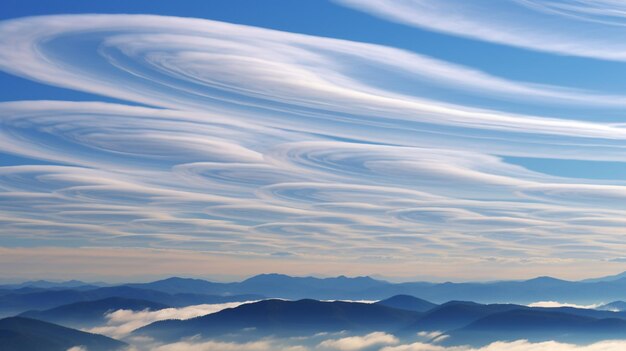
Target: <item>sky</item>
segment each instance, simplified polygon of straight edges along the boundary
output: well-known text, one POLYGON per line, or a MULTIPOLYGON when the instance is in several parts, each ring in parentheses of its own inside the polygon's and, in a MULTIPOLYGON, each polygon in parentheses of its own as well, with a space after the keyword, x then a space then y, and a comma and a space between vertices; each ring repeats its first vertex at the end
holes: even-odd
POLYGON ((520 279, 546 275, 574 280, 626 271, 626 119, 623 115, 626 99, 626 3, 613 0, 366 0, 308 1, 275 0, 183 1, 66 1, 3 0, 0 9, 0 278, 21 278, 130 280, 177 275, 229 280, 271 271, 295 275, 369 275, 394 280, 477 280, 520 279))

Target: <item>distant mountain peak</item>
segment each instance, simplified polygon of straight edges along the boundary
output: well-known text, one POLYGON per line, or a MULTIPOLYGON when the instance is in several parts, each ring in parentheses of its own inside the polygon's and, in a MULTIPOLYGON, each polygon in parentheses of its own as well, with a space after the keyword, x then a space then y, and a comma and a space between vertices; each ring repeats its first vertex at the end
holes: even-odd
POLYGON ((453 300, 451 300, 441 305, 441 306, 460 305, 482 305, 482 304, 471 301, 453 300))
POLYGON ((616 312, 626 311, 626 302, 619 300, 618 300, 603 305, 596 308, 596 309, 601 310, 615 311, 616 312))
POLYGON ((206 337, 210 335, 223 335, 247 329, 258 336, 279 335, 299 336, 310 335, 321 332, 338 332, 344 330, 363 332, 379 331, 384 329, 395 330, 416 320, 421 314, 411 311, 401 310, 373 304, 338 301, 320 301, 312 299, 303 299, 295 301, 289 301, 277 299, 270 299, 240 306, 188 320, 179 320, 159 321, 134 331, 135 335, 152 336, 161 340, 178 340, 182 338, 200 334, 206 337))
POLYGON ((540 276, 535 278, 534 278, 524 281, 527 282, 539 282, 543 283, 552 282, 565 282, 565 280, 563 280, 548 276, 540 276))
POLYGON ((615 281, 619 280, 626 279, 626 271, 613 275, 601 277, 588 279, 583 280, 582 282, 592 283, 599 282, 606 282, 615 281))
POLYGON ((276 273, 264 273, 256 275, 244 280, 243 282, 250 281, 260 280, 275 279, 292 278, 293 277, 284 274, 276 273))
POLYGON ((341 275, 335 278, 325 278, 328 279, 346 280, 363 281, 380 281, 382 280, 375 279, 369 276, 360 276, 350 277, 343 275, 341 275))
POLYGON ((174 277, 166 278, 155 282, 181 282, 200 281, 204 281, 204 280, 196 278, 177 277, 176 276, 174 277))
POLYGON ((430 302, 416 297, 411 295, 401 294, 400 295, 396 295, 384 300, 378 301, 376 304, 394 308, 401 309, 418 312, 424 312, 429 310, 437 306, 436 304, 430 302))
POLYGON ((6 333, 0 334, 0 349, 9 351, 14 350, 39 350, 43 351, 52 350, 66 350, 71 349, 75 346, 80 345, 89 350, 98 351, 107 351, 120 350, 124 348, 128 345, 120 341, 101 335, 89 333, 34 319, 21 317, 8 317, 10 318, 0 319, 0 329, 6 333))
POLYGON ((326 278, 311 276, 292 276, 284 274, 278 273, 263 273, 251 277, 243 281, 244 282, 258 281, 265 280, 272 280, 293 279, 300 280, 304 279, 311 280, 326 280, 349 281, 369 281, 376 282, 381 281, 367 276, 360 276, 350 277, 345 275, 341 275, 334 277, 324 277, 326 278))

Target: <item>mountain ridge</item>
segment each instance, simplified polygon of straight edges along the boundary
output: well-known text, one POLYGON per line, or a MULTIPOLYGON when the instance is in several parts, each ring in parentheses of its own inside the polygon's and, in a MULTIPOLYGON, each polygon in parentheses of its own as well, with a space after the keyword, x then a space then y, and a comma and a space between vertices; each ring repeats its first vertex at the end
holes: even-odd
POLYGON ((145 300, 112 297, 99 300, 83 301, 59 306, 51 309, 40 311, 26 311, 18 316, 23 317, 40 320, 72 328, 79 328, 92 327, 105 324, 105 313, 118 310, 147 311, 153 311, 168 308, 168 305, 145 300))
POLYGON ((28 350, 45 351, 66 351, 73 347, 83 347, 90 351, 109 351, 120 350, 127 346, 125 343, 102 335, 89 333, 38 320, 21 317, 8 317, 10 318, 0 319, 0 349, 3 351, 24 351, 28 350))
POLYGON ((197 335, 204 337, 212 337, 244 331, 257 336, 278 335, 286 336, 305 335, 311 335, 322 332, 337 332, 348 329, 352 332, 371 332, 397 328, 419 317, 420 313, 392 308, 380 305, 363 303, 335 301, 329 302, 306 299, 291 301, 271 299, 227 309, 211 314, 186 320, 168 320, 156 322, 133 331, 133 335, 140 336, 149 336, 158 339, 170 341, 197 335))

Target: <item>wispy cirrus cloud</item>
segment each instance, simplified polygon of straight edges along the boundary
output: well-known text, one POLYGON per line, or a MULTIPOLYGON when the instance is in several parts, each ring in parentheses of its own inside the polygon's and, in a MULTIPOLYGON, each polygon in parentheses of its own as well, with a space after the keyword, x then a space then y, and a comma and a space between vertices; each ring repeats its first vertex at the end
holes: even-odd
POLYGON ((626 59, 626 47, 616 39, 625 33, 624 4, 618 1, 586 1, 554 0, 548 1, 528 0, 502 1, 482 0, 469 3, 462 1, 410 0, 376 1, 358 0, 340 0, 339 3, 399 22, 441 32, 507 45, 557 54, 587 57, 599 59, 623 61, 626 59))
MULTIPOLYGON (((27 101, 0 103, 0 153, 25 158, 27 164, 0 166, 0 222, 11 253, 42 252, 41 246, 101 248, 105 255, 121 254, 127 247, 147 255, 167 251, 195 272, 190 262, 246 257, 248 273, 286 267, 275 262, 328 262, 340 273, 373 269, 370 273, 404 272, 411 262, 445 275, 458 273, 458 267, 504 269, 490 262, 507 262, 517 275, 533 261, 540 272, 583 259, 588 268, 609 270, 619 264, 609 259, 622 257, 626 242, 615 235, 623 222, 625 185, 618 176, 607 179, 584 179, 552 174, 509 162, 510 157, 598 162, 624 162, 625 126, 586 118, 569 118, 562 105, 618 110, 625 100, 613 93, 539 83, 519 82, 397 48, 203 20, 158 16, 82 15, 23 18, 0 23, 0 67, 5 71, 37 81, 124 100, 135 105, 97 102, 27 101), (557 115, 539 115, 488 103, 494 100, 548 106, 557 115), (430 257, 444 258, 450 269, 436 265, 430 257), (71 52, 62 49, 78 42, 83 43, 71 52), (188 260, 181 257, 185 250, 192 252, 188 260), (387 264, 366 266, 376 260, 387 264)), ((165 267, 147 265, 141 274, 158 274, 165 267)))

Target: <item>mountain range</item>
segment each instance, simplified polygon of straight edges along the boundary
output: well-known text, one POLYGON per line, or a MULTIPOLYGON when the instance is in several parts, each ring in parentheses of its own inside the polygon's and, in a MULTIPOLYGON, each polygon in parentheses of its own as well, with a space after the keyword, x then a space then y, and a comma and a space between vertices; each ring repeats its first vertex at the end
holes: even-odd
POLYGON ((533 341, 552 340, 575 343, 588 343, 600 340, 626 338, 626 294, 626 280, 624 274, 582 281, 568 281, 545 277, 521 281, 506 281, 475 283, 393 283, 368 277, 351 278, 343 276, 332 278, 294 277, 278 274, 262 274, 240 282, 222 283, 175 277, 152 282, 104 286, 72 281, 63 283, 33 282, 3 286, 0 290, 0 313, 10 318, 0 320, 0 350, 64 350, 79 345, 92 345, 89 350, 114 350, 125 345, 113 339, 79 331, 107 324, 105 314, 122 309, 138 312, 205 304, 246 302, 240 306, 186 320, 161 320, 135 330, 132 335, 138 337, 148 336, 162 342, 172 342, 197 335, 208 338, 229 338, 233 341, 249 340, 269 336, 301 336, 340 332, 354 335, 378 331, 390 333, 404 340, 416 339, 419 332, 427 332, 443 345, 469 344, 479 346, 498 340, 515 340, 521 338, 533 341), (555 301, 596 304, 597 308, 555 307, 529 307, 528 302, 555 301), (352 302, 358 300, 372 300, 376 303, 352 302), (603 301, 614 301, 606 304, 598 304, 603 301))
POLYGON ((526 304, 538 301, 566 301, 572 303, 585 304, 626 299, 626 279, 618 275, 614 280, 607 278, 592 282, 580 281, 567 281, 549 277, 541 277, 523 281, 507 281, 476 283, 432 283, 424 282, 392 283, 367 277, 350 278, 342 276, 334 278, 294 277, 277 274, 262 274, 237 283, 218 283, 195 279, 172 278, 151 283, 130 285, 137 288, 162 291, 168 293, 199 293, 217 295, 232 295, 253 294, 275 298, 294 299, 312 298, 316 299, 377 300, 396 295, 410 295, 438 303, 454 300, 469 300, 482 303, 507 302, 526 304))
MULTIPOLYGON (((398 307, 389 307, 376 303, 360 303, 354 302, 305 300, 289 301, 272 299, 243 305, 204 316, 186 320, 171 320, 159 321, 138 329, 132 334, 142 337, 149 337, 165 342, 174 342, 189 337, 222 338, 226 335, 237 340, 252 340, 270 336, 289 337, 301 337, 325 333, 348 332, 352 334, 361 334, 378 331, 394 334, 404 340, 415 338, 418 332, 429 331, 442 338, 442 344, 483 346, 496 341, 510 341, 524 339, 535 341, 556 341, 578 343, 588 343, 601 340, 626 338, 626 314, 622 313, 572 308, 552 308, 532 307, 510 304, 492 304, 488 305, 461 301, 452 301, 423 312, 418 312, 398 307)), ((404 297, 398 297, 407 301, 407 308, 412 308, 412 302, 404 297)))
MULTIPOLYGON (((439 283, 419 282, 393 283, 368 277, 357 277, 351 278, 343 276, 332 278, 294 277, 278 274, 262 274, 240 282, 226 283, 211 282, 206 280, 175 277, 148 283, 137 283, 108 286, 83 285, 78 281, 71 281, 61 285, 48 283, 16 284, 13 289, 7 286, 0 290, 0 316, 9 316, 32 310, 44 310, 71 303, 98 300, 111 297, 146 300, 175 307, 187 306, 196 304, 259 300, 265 298, 333 300, 378 300, 397 295, 410 295, 436 303, 443 303, 454 300, 466 300, 481 303, 508 303, 527 304, 539 301, 560 301, 578 304, 595 304, 603 302, 626 300, 626 279, 624 274, 584 281, 567 281, 549 277, 541 277, 523 281, 505 281, 474 283, 439 283)), ((612 305, 605 308, 622 310, 625 306, 612 305)))
POLYGON ((5 351, 25 351, 29 350, 44 351, 66 351, 75 347, 81 347, 90 351, 109 351, 120 350, 126 346, 123 342, 100 335, 88 333, 29 318, 17 317, 11 317, 0 320, 0 350, 5 351))
POLYGON ((398 329, 416 319, 421 314, 411 311, 391 308, 376 304, 342 302, 342 301, 325 302, 308 299, 296 301, 289 301, 272 299, 243 305, 204 316, 186 320, 173 320, 159 321, 137 330, 134 335, 149 336, 159 340, 172 341, 197 335, 204 337, 218 337, 222 335, 241 333, 256 337, 272 335, 287 336, 306 336, 318 333, 339 332, 345 330, 357 333, 364 333, 376 331, 398 329))
POLYGON ((155 311, 170 307, 160 303, 145 300, 121 298, 122 297, 111 297, 106 299, 91 301, 86 301, 68 304, 42 311, 28 311, 20 314, 20 316, 49 322, 69 327, 78 328, 89 328, 104 324, 106 322, 105 317, 107 313, 119 310, 144 311, 155 311))
POLYGON ((507 311, 488 315, 458 329, 446 332, 447 337, 441 342, 445 345, 453 345, 470 344, 476 346, 482 346, 497 341, 528 340, 532 342, 555 341, 577 344, 587 344, 604 340, 623 339, 626 335, 626 320, 618 318, 606 318, 600 319, 554 311, 527 309, 515 309, 507 311))
POLYGON ((376 302, 376 304, 381 305, 388 307, 400 309, 408 310, 416 312, 425 312, 434 308, 438 306, 437 305, 428 301, 413 296, 407 295, 397 295, 386 299, 376 302))
MULTIPOLYGON (((63 289, 38 289, 34 291, 20 289, 0 295, 0 316, 9 316, 32 310, 44 310, 71 303, 99 300, 112 297, 131 299, 148 300, 152 302, 175 307, 203 304, 211 304, 238 301, 245 301, 258 300, 265 297, 258 295, 212 295, 192 293, 184 293, 170 294, 162 291, 145 289, 122 285, 123 286, 101 287, 85 290, 63 289)), ((187 289, 183 286, 180 290, 193 291, 192 287, 187 289)))

